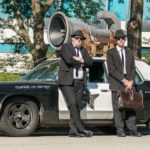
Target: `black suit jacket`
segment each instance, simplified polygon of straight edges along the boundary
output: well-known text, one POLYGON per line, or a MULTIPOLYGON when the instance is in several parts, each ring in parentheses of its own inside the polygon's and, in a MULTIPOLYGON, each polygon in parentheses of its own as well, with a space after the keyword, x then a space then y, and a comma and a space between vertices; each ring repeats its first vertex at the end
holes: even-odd
MULTIPOLYGON (((60 51, 60 55, 61 59, 60 62, 60 66, 58 74, 58 83, 61 85, 72 85, 73 83, 73 68, 76 68, 81 66, 81 63, 73 59, 73 56, 77 56, 76 55, 75 49, 72 43, 64 43, 60 51)), ((84 60, 85 68, 84 66, 83 68, 84 74, 84 83, 86 83, 86 69, 85 67, 87 67, 92 65, 93 64, 93 60, 85 48, 81 47, 80 51, 84 60)))
MULTIPOLYGON (((107 51, 107 63, 109 75, 109 82, 110 88, 112 91, 123 90, 125 87, 122 81, 123 81, 124 77, 123 70, 123 68, 120 56, 119 57, 119 53, 116 48, 114 48, 107 51)), ((133 50, 127 49, 125 49, 126 61, 127 80, 132 81, 136 80, 135 79, 135 69, 134 54, 133 50)))

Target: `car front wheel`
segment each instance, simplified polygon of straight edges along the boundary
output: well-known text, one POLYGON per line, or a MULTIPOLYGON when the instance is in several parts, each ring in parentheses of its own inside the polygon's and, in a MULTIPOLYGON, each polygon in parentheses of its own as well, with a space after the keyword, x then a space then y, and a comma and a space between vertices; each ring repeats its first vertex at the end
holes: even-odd
POLYGON ((146 123, 146 127, 149 131, 150 129, 150 121, 149 119, 146 123))
POLYGON ((2 130, 4 133, 5 134, 9 136, 27 136, 31 134, 37 127, 39 121, 39 117, 38 108, 36 103, 32 101, 27 98, 21 97, 17 97, 17 98, 9 100, 8 101, 5 106, 3 112, 1 120, 2 122, 2 130))

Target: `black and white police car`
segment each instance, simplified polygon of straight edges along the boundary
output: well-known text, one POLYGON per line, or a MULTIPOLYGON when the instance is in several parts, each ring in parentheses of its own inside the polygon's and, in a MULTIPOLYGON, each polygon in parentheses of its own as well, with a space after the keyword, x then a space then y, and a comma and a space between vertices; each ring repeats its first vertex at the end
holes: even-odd
MULTIPOLYGON (((0 130, 5 134, 9 136, 25 136, 29 135, 34 132, 35 129, 44 125, 49 126, 63 126, 68 124, 69 117, 69 113, 65 103, 64 97, 59 89, 57 84, 59 64, 59 59, 53 59, 51 60, 47 60, 36 67, 17 82, 0 82, 0 104, 1 108, 0 113, 0 130)), ((81 112, 81 116, 83 120, 86 125, 114 125, 113 117, 112 102, 111 97, 111 93, 108 82, 107 71, 106 58, 102 57, 94 57, 94 62, 93 66, 87 69, 88 82, 87 87, 88 89, 85 95, 84 105, 81 112)), ((145 107, 144 110, 137 112, 137 123, 142 123, 146 124, 149 129, 150 125, 150 66, 143 62, 136 59, 136 76, 135 81, 136 85, 136 90, 142 93, 145 107)))

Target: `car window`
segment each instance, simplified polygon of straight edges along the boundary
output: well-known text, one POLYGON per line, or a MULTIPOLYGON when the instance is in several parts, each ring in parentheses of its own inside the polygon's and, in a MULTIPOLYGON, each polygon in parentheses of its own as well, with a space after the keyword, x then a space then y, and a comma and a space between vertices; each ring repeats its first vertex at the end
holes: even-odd
POLYGON ((135 76, 135 83, 138 84, 142 82, 142 80, 138 73, 136 71, 135 76))
POLYGON ((96 61, 98 62, 94 62, 92 66, 89 68, 87 68, 87 76, 88 82, 95 82, 104 83, 108 83, 107 77, 106 70, 104 62, 100 62, 96 61))
POLYGON ((58 60, 57 62, 52 62, 54 63, 47 64, 43 66, 36 68, 21 78, 19 81, 35 80, 48 81, 56 81, 56 78, 58 74, 59 64, 58 60))

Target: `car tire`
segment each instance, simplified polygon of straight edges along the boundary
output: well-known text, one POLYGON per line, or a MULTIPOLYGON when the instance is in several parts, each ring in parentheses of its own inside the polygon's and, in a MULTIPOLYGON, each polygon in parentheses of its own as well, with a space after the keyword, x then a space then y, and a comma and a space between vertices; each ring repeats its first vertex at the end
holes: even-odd
POLYGON ((12 136, 16 136, 14 137, 21 136, 27 136, 34 132, 38 125, 39 121, 39 113, 37 104, 29 99, 24 97, 16 97, 18 98, 9 99, 5 105, 2 116, 1 117, 2 127, 1 125, 2 131, 3 131, 5 135, 12 136))
POLYGON ((150 129, 150 121, 149 119, 146 123, 146 127, 149 131, 150 129))

